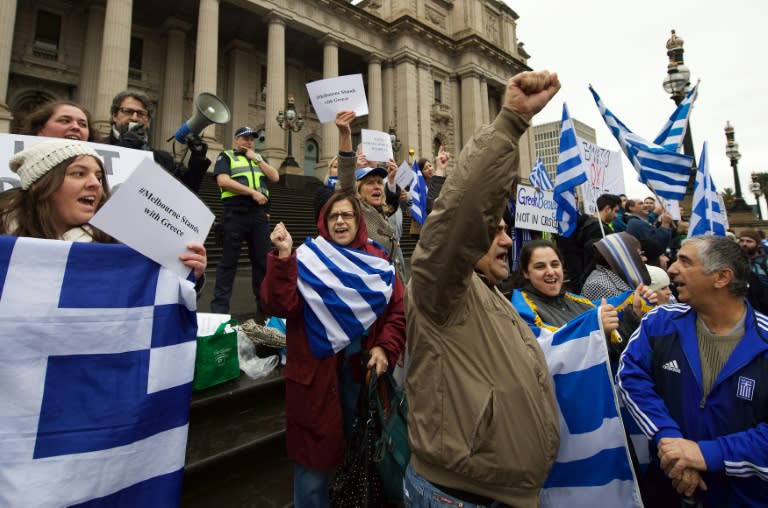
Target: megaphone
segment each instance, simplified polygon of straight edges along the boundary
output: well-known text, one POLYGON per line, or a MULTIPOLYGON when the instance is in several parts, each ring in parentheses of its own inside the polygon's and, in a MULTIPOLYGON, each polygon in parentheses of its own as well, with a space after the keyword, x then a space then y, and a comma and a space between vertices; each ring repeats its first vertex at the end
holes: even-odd
POLYGON ((231 118, 230 110, 224 101, 217 96, 213 94, 205 92, 201 92, 195 98, 194 104, 195 108, 195 114, 177 130, 174 136, 175 140, 181 143, 186 143, 189 135, 197 135, 205 128, 212 123, 219 124, 223 124, 229 122, 231 118))

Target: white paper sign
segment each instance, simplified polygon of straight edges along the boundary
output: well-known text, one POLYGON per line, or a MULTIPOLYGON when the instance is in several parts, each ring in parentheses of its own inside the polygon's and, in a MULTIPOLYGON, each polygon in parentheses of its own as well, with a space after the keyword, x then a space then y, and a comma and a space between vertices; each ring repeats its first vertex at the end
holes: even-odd
POLYGON ((358 117, 368 115, 368 107, 363 83, 362 74, 356 74, 325 79, 307 83, 306 86, 309 97, 320 122, 324 123, 334 121, 337 113, 341 110, 353 110, 358 117))
POLYGON ((198 197, 151 160, 145 159, 122 184, 119 192, 115 193, 91 220, 91 224, 160 264, 186 277, 190 271, 177 257, 186 250, 186 244, 190 242, 204 242, 213 223, 214 215, 198 197))
POLYGON ((517 190, 515 208, 515 227, 521 229, 525 229, 555 233, 557 233, 557 221, 556 217, 557 205, 553 198, 553 191, 542 191, 530 186, 518 185, 517 190))
POLYGON ((396 184, 402 189, 404 189, 411 185, 411 183, 416 176, 413 171, 411 166, 406 162, 408 161, 403 161, 399 167, 396 173, 395 180, 396 184))
POLYGON ((659 198, 662 205, 667 212, 671 215, 672 219, 677 221, 681 220, 681 213, 678 201, 674 200, 666 200, 660 197, 659 198))
POLYGON ((607 150, 581 138, 577 138, 579 149, 589 181, 581 185, 583 195, 585 211, 589 214, 593 214, 597 211, 595 201, 601 195, 607 193, 617 195, 625 193, 621 156, 620 152, 607 150))
POLYGON ((391 138, 388 133, 381 131, 366 129, 361 129, 361 140, 362 150, 366 157, 370 161, 377 161, 386 162, 394 158, 394 155, 391 143, 391 138))
MULTIPOLYGON (((148 151, 125 148, 97 143, 84 142, 93 147, 103 160, 108 182, 111 188, 123 182, 142 161, 147 159, 153 160, 152 152, 148 151)), ((0 166, 0 192, 20 186, 20 181, 18 175, 10 170, 7 162, 12 156, 21 151, 40 142, 52 139, 47 137, 6 134, 0 134, 0 161, 4 161, 0 166)))

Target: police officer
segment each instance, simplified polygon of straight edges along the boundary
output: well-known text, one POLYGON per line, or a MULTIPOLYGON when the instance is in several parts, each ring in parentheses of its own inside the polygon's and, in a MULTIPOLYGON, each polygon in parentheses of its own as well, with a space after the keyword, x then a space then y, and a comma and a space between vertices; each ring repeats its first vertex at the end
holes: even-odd
POLYGON ((220 221, 222 229, 223 253, 217 268, 214 295, 210 308, 212 312, 228 314, 232 289, 242 242, 247 242, 252 269, 252 290, 258 304, 260 285, 265 275, 267 254, 270 247, 267 207, 269 196, 266 180, 276 183, 279 179, 278 171, 253 150, 254 131, 248 126, 237 129, 234 138, 234 149, 222 152, 217 159, 214 169, 214 176, 220 189, 223 211, 220 221))

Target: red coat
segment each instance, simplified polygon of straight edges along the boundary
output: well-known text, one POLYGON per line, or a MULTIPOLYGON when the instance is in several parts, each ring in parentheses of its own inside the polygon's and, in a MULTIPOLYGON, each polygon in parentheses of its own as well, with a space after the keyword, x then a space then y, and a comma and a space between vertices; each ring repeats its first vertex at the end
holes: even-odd
MULTIPOLYGON (((337 370, 337 362, 341 360, 343 353, 317 360, 310 351, 304 324, 304 301, 297 287, 297 262, 295 250, 288 258, 279 258, 275 250, 268 254, 266 275, 260 287, 260 302, 264 313, 287 318, 287 361, 284 373, 286 384, 287 451, 290 459, 313 469, 324 471, 340 465, 344 454, 344 436, 337 370)), ((371 327, 365 347, 381 346, 387 352, 389 364, 394 365, 404 349, 405 341, 405 321, 403 299, 404 287, 396 275, 391 298, 383 313, 371 327)), ((360 249, 380 257, 386 257, 382 251, 368 243, 365 221, 361 219, 357 237, 348 247, 360 249)), ((317 225, 322 237, 330 241, 326 226, 322 223, 323 211, 317 225)))

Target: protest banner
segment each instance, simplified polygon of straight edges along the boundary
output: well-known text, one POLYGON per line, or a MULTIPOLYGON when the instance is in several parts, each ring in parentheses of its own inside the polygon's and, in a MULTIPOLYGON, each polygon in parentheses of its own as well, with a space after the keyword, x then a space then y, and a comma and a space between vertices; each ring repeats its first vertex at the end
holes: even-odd
POLYGON ((368 115, 368 107, 363 83, 362 74, 353 74, 355 75, 340 76, 307 83, 306 88, 313 107, 321 123, 329 122, 334 120, 337 112, 343 109, 354 111, 358 117, 368 115))
POLYGON ((595 201, 601 195, 607 193, 618 195, 625 193, 625 189, 622 170, 621 153, 608 150, 581 138, 577 138, 578 145, 587 174, 589 180, 581 186, 584 203, 584 209, 586 213, 593 214, 597 211, 595 201))
POLYGON ((557 233, 557 221, 556 216, 557 204, 553 198, 553 191, 540 191, 533 187, 522 185, 518 185, 515 200, 516 205, 515 210, 515 228, 533 230, 553 233, 557 233))

